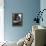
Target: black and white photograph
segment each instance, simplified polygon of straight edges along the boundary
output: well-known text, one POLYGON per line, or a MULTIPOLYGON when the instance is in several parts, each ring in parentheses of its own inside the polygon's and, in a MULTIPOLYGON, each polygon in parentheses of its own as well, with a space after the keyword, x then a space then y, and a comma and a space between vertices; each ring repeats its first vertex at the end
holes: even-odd
POLYGON ((15 26, 22 26, 22 22, 23 16, 22 18, 23 14, 21 13, 13 13, 12 18, 12 25, 15 26))

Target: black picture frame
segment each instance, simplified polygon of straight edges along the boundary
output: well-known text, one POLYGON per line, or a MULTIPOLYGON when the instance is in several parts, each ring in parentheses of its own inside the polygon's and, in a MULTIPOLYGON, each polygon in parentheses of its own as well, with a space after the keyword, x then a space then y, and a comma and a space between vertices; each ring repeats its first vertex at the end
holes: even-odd
POLYGON ((23 13, 13 13, 12 16, 12 26, 22 26, 23 22, 23 13))

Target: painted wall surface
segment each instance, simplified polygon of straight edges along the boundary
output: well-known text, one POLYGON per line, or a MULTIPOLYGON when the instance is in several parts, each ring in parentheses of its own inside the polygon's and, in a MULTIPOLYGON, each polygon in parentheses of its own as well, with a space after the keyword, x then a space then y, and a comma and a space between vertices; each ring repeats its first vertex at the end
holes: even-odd
POLYGON ((30 31, 31 31, 32 26, 32 22, 34 18, 35 16, 36 18, 36 16, 35 12, 39 11, 40 7, 40 0, 5 0, 4 3, 5 1, 4 6, 5 4, 4 11, 4 29, 5 27, 4 32, 5 40, 10 41, 17 41, 21 38, 22 38, 30 31), (12 25, 12 13, 23 13, 23 26, 17 27, 15 26, 14 28, 12 25))
POLYGON ((5 0, 0 0, 0 42, 4 41, 4 2, 3 1, 5 0))
MULTIPOLYGON (((40 7, 41 11, 44 9, 46 9, 46 0, 41 0, 40 3, 40 7)), ((43 23, 41 20, 40 24, 44 26, 46 26, 46 10, 44 11, 42 16, 44 20, 43 19, 43 23)))

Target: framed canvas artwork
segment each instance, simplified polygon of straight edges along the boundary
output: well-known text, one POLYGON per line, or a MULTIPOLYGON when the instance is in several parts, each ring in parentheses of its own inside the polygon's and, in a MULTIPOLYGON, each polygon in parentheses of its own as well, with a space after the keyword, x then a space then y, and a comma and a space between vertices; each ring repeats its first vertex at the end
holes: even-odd
POLYGON ((12 16, 12 25, 15 26, 22 26, 23 18, 23 14, 21 13, 13 13, 12 16))

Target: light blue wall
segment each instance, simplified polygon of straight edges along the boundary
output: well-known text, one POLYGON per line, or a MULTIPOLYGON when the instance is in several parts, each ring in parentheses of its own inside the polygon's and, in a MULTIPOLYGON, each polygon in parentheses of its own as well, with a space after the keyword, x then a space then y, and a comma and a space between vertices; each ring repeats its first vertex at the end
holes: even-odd
MULTIPOLYGON (((43 16, 43 23, 41 20, 40 25, 41 25, 46 27, 46 10, 43 12, 42 18, 43 16)), ((43 11, 41 10, 46 9, 46 4, 46 0, 41 0, 40 3, 40 10, 43 11)))
POLYGON ((5 21, 4 26, 5 29, 4 30, 5 40, 10 41, 17 41, 21 38, 25 36, 30 30, 31 32, 32 22, 33 18, 36 17, 35 11, 36 12, 39 8, 40 10, 40 0, 7 0, 3 1, 5 2, 4 6, 5 4, 4 11, 4 16, 5 14, 4 19, 5 20, 4 23, 5 21), (12 14, 13 12, 17 13, 20 12, 18 13, 23 13, 23 26, 19 27, 15 27, 17 26, 13 27, 12 24, 12 14))

